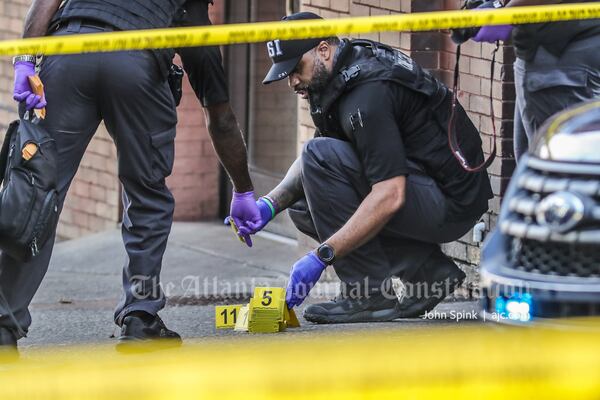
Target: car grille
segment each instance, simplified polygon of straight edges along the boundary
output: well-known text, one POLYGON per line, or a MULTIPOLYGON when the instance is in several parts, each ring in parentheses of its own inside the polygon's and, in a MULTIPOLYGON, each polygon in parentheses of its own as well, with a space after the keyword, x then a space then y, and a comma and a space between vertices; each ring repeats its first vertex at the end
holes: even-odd
POLYGON ((575 172, 565 171, 563 162, 558 169, 545 169, 546 165, 551 167, 558 164, 529 158, 527 168, 514 178, 517 188, 511 197, 507 198, 509 211, 499 223, 501 231, 512 238, 508 259, 510 268, 534 274, 596 278, 600 276, 600 214, 600 176, 580 170, 575 172), (535 215, 538 204, 548 195, 558 191, 567 191, 576 192, 589 198, 594 207, 591 217, 580 226, 566 232, 557 232, 538 222, 535 215))
POLYGON ((522 240, 514 237, 511 247, 510 256, 510 263, 516 269, 527 272, 548 275, 586 277, 595 278, 600 277, 600 246, 594 245, 586 245, 559 243, 554 243, 550 242, 546 243, 533 240, 522 240))

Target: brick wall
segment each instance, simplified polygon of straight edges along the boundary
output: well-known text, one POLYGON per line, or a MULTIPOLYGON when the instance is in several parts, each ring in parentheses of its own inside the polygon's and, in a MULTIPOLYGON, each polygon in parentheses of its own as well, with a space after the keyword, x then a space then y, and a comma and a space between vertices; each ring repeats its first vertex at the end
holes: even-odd
MULTIPOLYGON (((176 141, 176 160, 172 176, 168 179, 168 183, 174 194, 176 202, 175 218, 179 220, 191 220, 216 217, 218 207, 218 182, 219 168, 207 131, 202 110, 188 82, 185 78, 184 97, 178 112, 179 117, 178 134, 176 141)), ((67 197, 58 229, 58 235, 63 238, 73 238, 115 227, 120 222, 120 186, 117 176, 116 151, 113 142, 102 125, 89 145, 67 197)), ((0 5, 0 40, 11 39, 20 37, 26 12, 31 4, 31 0, 1 0, 0 5)), ((13 70, 9 58, 2 58, 0 62, 0 129, 4 132, 9 122, 16 118, 16 105, 12 98, 13 70)), ((218 1, 216 6, 211 8, 211 16, 214 23, 222 23, 223 3, 218 1)))
MULTIPOLYGON (((483 216, 487 232, 495 226, 501 200, 514 167, 512 136, 512 123, 514 107, 514 89, 512 69, 514 55, 511 46, 501 47, 497 54, 493 81, 490 80, 491 53, 495 46, 488 44, 480 44, 468 42, 463 46, 460 65, 461 79, 459 94, 460 101, 481 133, 485 154, 489 155, 492 145, 492 132, 491 115, 488 96, 491 83, 494 91, 493 100, 494 113, 496 117, 498 156, 488 171, 490 175, 495 197, 490 201, 490 212, 483 216)), ((422 66, 430 70, 446 84, 451 86, 455 60, 455 45, 451 42, 449 32, 438 31, 413 33, 383 32, 360 36, 386 43, 402 50, 411 56, 422 66)), ((354 16, 365 16, 458 9, 460 0, 301 0, 302 11, 312 11, 326 18, 332 18, 354 16)), ((478 280, 477 270, 480 254, 480 244, 472 242, 472 231, 458 241, 443 245, 444 251, 458 262, 469 274, 468 289, 473 287, 478 280)), ((299 105, 299 149, 306 140, 312 137, 314 129, 305 101, 299 105)))

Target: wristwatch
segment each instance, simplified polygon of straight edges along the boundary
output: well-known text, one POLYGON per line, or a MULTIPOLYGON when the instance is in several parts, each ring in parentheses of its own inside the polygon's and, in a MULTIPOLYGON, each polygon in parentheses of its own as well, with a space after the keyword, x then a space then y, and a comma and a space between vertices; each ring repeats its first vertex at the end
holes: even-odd
POLYGON ((36 57, 32 55, 21 55, 13 57, 13 65, 17 63, 18 62, 29 62, 35 64, 36 64, 36 57))
POLYGON ((335 261, 335 250, 329 245, 327 243, 323 243, 317 248, 316 253, 318 257, 321 261, 327 265, 332 265, 335 261))

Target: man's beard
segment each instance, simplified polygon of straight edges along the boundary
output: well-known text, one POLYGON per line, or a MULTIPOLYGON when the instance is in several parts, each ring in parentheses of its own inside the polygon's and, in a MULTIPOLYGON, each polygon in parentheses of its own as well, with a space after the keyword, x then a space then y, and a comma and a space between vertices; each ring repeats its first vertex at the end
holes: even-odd
POLYGON ((311 95, 317 95, 323 91, 327 86, 329 82, 331 77, 331 73, 327 69, 324 63, 318 58, 316 58, 313 70, 313 77, 307 88, 308 93, 311 95))

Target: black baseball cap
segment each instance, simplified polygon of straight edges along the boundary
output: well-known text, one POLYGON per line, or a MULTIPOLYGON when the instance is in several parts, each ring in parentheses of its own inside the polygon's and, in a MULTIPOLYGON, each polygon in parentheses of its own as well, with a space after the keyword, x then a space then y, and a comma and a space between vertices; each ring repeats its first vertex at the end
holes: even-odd
MULTIPOLYGON (((317 46, 325 38, 317 38, 315 39, 285 40, 275 40, 267 42, 267 48, 269 56, 272 60, 273 64, 263 81, 263 84, 268 84, 285 78, 293 71, 300 61, 303 55, 317 46)), ((323 19, 319 15, 309 12, 300 12, 282 18, 283 21, 296 20, 323 19)))

